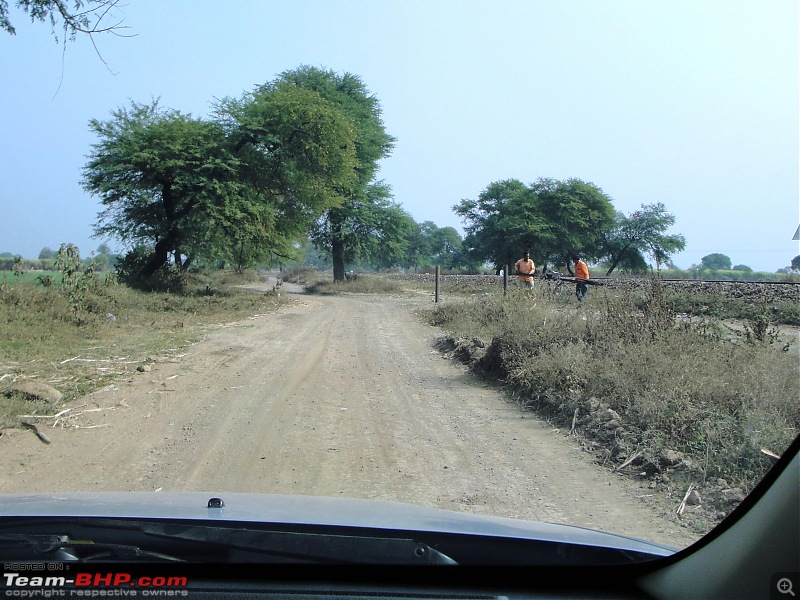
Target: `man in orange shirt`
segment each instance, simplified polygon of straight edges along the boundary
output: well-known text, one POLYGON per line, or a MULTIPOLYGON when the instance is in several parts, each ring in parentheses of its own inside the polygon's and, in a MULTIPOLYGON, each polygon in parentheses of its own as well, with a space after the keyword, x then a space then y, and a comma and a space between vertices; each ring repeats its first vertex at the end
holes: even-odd
POLYGON ((514 265, 516 273, 518 274, 518 281, 524 286, 530 288, 534 288, 534 282, 533 275, 535 272, 535 265, 528 251, 526 251, 523 258, 519 259, 514 265))
POLYGON ((586 280, 590 279, 588 267, 586 263, 577 255, 572 258, 575 262, 574 269, 575 276, 578 280, 576 283, 576 295, 579 301, 582 302, 588 292, 588 284, 580 279, 586 280))

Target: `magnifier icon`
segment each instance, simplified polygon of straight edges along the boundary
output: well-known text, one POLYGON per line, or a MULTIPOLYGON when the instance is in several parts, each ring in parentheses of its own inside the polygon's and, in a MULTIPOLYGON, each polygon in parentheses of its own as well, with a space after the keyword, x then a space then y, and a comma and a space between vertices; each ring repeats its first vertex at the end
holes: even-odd
POLYGON ((792 589, 793 585, 791 580, 787 578, 782 578, 778 580, 776 587, 779 593, 784 594, 789 594, 793 597, 796 596, 792 589))

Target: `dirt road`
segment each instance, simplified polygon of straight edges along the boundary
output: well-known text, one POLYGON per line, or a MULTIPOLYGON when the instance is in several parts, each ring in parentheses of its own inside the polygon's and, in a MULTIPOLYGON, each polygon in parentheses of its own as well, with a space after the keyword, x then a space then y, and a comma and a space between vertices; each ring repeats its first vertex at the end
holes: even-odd
POLYGON ((46 446, 30 431, 7 432, 0 440, 0 493, 55 491, 234 491, 391 499, 447 509, 578 525, 620 533, 682 547, 698 537, 679 525, 644 489, 595 465, 577 442, 526 413, 433 349, 437 330, 422 323, 415 312, 428 298, 360 296, 315 297, 294 294, 294 302, 276 314, 263 315, 216 329, 201 342, 170 357, 158 357, 151 367, 85 398, 88 408, 100 408, 73 421, 80 428, 42 428, 53 442, 46 446))

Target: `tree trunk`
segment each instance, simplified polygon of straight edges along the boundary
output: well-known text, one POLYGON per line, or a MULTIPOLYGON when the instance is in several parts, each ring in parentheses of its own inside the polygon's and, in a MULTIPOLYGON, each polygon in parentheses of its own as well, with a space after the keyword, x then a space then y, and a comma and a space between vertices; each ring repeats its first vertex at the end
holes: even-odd
POLYGON ((160 268, 168 263, 168 256, 170 249, 170 242, 166 238, 158 241, 155 247, 154 253, 142 270, 142 275, 146 277, 150 277, 160 268))
POLYGON ((334 280, 336 282, 343 282, 345 279, 344 247, 343 240, 334 237, 332 241, 332 256, 334 280))
POLYGON ((609 268, 606 273, 606 276, 609 276, 617 266, 631 246, 631 244, 627 244, 622 250, 615 255, 611 254, 612 262, 609 268))
POLYGON ((331 253, 333 266, 334 282, 343 282, 345 279, 345 261, 344 257, 345 249, 345 241, 342 232, 342 215, 335 209, 331 209, 328 214, 330 227, 331 253))
POLYGON ((619 263, 622 257, 622 252, 615 257, 612 257, 613 259, 611 264, 609 268, 606 273, 606 276, 609 276, 615 269, 619 263))

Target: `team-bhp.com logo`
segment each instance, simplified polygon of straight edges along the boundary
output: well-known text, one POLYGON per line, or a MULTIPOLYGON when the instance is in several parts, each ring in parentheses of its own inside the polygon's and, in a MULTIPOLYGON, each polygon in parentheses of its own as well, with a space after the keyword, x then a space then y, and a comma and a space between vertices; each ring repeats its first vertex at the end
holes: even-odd
POLYGON ((89 597, 119 597, 124 596, 163 597, 188 596, 186 577, 154 576, 134 576, 128 572, 110 573, 94 573, 84 572, 67 575, 55 575, 49 572, 45 575, 25 574, 17 572, 4 572, 3 576, 5 587, 5 596, 20 598, 44 598, 74 596, 89 597))

